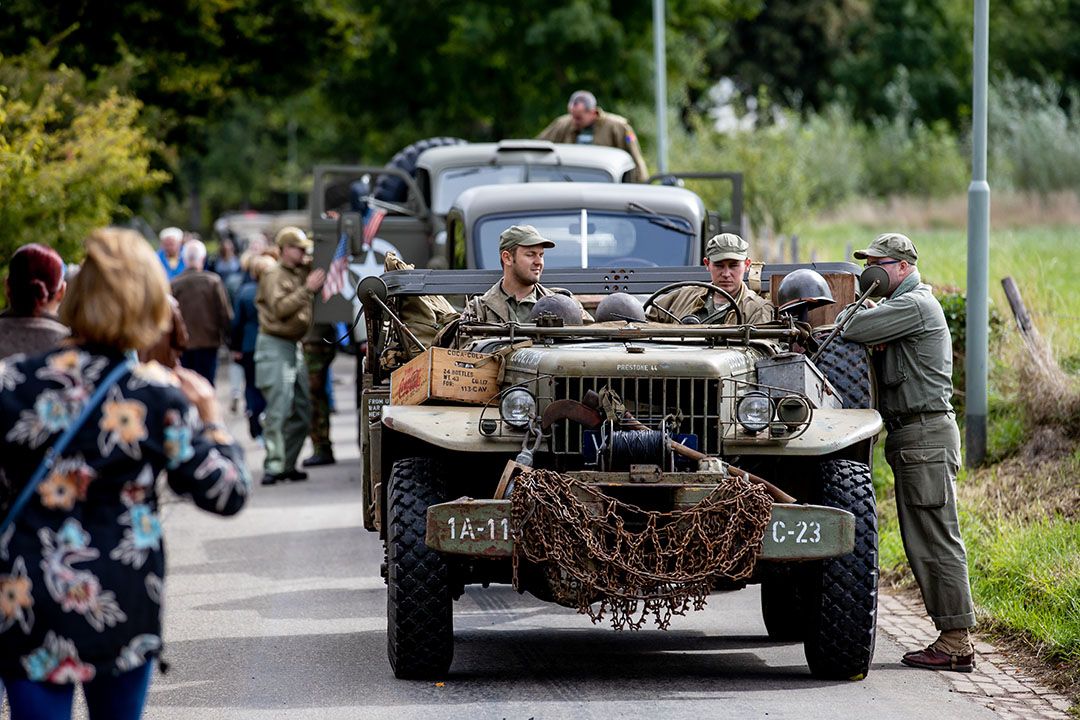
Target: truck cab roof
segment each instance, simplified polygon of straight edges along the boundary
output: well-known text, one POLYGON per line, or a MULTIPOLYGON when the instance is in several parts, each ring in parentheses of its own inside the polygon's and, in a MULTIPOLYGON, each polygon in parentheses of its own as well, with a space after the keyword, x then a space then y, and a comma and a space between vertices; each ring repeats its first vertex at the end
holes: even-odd
POLYGON ((438 214, 445 214, 461 192, 480 185, 503 185, 513 183, 548 182, 597 182, 616 183, 629 182, 635 167, 632 157, 625 150, 597 145, 557 144, 540 140, 505 140, 495 143, 474 143, 436 147, 423 151, 417 160, 417 167, 430 184, 432 210, 438 214))

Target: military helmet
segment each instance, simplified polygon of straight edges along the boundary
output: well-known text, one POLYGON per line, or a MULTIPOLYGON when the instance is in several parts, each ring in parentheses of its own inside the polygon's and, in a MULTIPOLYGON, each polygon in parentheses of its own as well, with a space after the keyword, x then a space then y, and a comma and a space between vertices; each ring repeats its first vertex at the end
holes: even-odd
POLYGON ((528 317, 529 322, 536 322, 541 315, 552 315, 562 320, 563 325, 582 325, 582 312, 576 301, 565 295, 559 294, 554 294, 539 299, 534 305, 528 317))
POLYGON ((793 271, 784 276, 777 291, 778 311, 790 313, 798 309, 810 309, 833 303, 834 299, 827 282, 822 275, 815 271, 807 268, 801 268, 793 271))
POLYGON ((622 292, 617 292, 604 297, 599 303, 596 309, 595 318, 597 322, 613 321, 631 321, 642 322, 646 320, 642 302, 630 294, 622 292))

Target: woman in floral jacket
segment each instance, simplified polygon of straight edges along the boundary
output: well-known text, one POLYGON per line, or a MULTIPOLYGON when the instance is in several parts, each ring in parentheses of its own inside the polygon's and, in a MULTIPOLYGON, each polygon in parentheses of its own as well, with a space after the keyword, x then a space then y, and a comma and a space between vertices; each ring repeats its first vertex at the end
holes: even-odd
MULTIPOLYGON (((242 508, 251 484, 240 450, 222 427, 212 387, 195 373, 150 363, 136 365, 109 389, 101 406, 92 412, 0 542, 0 675, 9 695, 13 718, 70 718, 74 682, 82 682, 92 720, 138 718, 142 712, 154 659, 161 653, 161 606, 165 565, 155 479, 164 470, 171 488, 210 512, 231 516, 242 508)), ((14 494, 23 488, 56 438, 77 418, 96 387, 135 348, 151 345, 169 323, 168 287, 160 264, 144 239, 129 230, 97 230, 85 241, 87 260, 69 288, 60 316, 74 334, 67 346, 35 357, 14 356, 0 362, 0 468, 14 494)), ((14 497, 3 497, 0 506, 10 506, 14 497)))

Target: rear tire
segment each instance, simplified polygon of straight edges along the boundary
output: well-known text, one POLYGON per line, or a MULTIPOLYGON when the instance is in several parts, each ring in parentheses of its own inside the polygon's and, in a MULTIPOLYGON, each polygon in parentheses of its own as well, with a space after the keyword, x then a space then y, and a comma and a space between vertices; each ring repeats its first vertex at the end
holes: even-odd
POLYGON ((877 607, 878 563, 878 535, 875 497, 869 466, 849 460, 826 460, 818 466, 822 504, 852 512, 855 517, 855 543, 853 553, 821 561, 818 572, 810 573, 805 586, 806 617, 805 653, 811 673, 817 678, 862 680, 869 670, 874 651, 877 607))
POLYGON ((802 567, 769 567, 767 574, 762 579, 760 586, 762 617, 770 639, 785 642, 795 642, 804 640, 805 630, 802 573, 802 567))
POLYGON ((437 464, 429 458, 407 458, 395 462, 389 479, 387 512, 388 658, 397 678, 425 679, 445 677, 453 657, 453 615, 449 565, 444 557, 426 545, 426 513, 429 506, 443 501, 443 483, 437 464))

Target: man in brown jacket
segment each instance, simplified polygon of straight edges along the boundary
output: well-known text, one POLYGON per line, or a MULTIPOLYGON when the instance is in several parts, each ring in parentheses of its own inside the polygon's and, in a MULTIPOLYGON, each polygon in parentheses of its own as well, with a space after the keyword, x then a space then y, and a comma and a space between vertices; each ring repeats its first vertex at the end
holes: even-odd
POLYGON ((267 402, 263 424, 265 451, 263 485, 272 485, 279 481, 307 479, 307 474, 295 467, 309 428, 310 412, 308 377, 299 343, 311 326, 314 296, 325 280, 325 271, 321 269, 310 270, 310 255, 314 245, 304 231, 295 227, 285 227, 277 233, 276 242, 282 252, 279 264, 260 277, 255 303, 259 319, 259 328, 254 355, 256 384, 267 402))
POLYGON ((181 365, 197 372, 214 385, 217 370, 219 349, 226 341, 231 328, 232 312, 220 275, 203 270, 206 258, 206 247, 201 241, 193 239, 184 244, 181 252, 185 269, 172 282, 172 293, 179 305, 188 334, 188 343, 180 358, 181 365))
POLYGON ((630 153, 636 165, 634 181, 643 182, 650 176, 635 133, 626 118, 603 111, 598 105, 595 97, 591 92, 580 90, 572 94, 568 103, 568 113, 556 119, 543 130, 538 137, 555 143, 586 144, 594 144, 620 148, 630 153))
MULTIPOLYGON (((711 282, 731 295, 742 312, 744 324, 761 324, 774 320, 774 308, 768 300, 759 296, 745 284, 744 277, 752 262, 748 257, 749 243, 741 237, 733 233, 722 233, 711 238, 706 245, 704 263, 710 273, 711 282)), ((693 316, 698 321, 713 324, 733 324, 736 318, 728 300, 722 295, 705 288, 692 286, 674 290, 658 299, 648 313, 648 319, 661 322, 679 322, 688 316, 693 316)))

